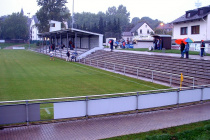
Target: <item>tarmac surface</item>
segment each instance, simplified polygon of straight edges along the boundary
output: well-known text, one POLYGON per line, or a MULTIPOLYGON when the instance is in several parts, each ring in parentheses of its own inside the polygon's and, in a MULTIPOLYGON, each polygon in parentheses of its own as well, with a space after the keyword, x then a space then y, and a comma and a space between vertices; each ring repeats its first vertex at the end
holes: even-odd
MULTIPOLYGON (((180 125, 207 120, 210 120, 210 102, 206 102, 206 103, 188 106, 183 107, 179 107, 168 110, 163 110, 148 112, 132 114, 124 115, 118 115, 106 117, 101 117, 84 120, 71 121, 54 123, 34 125, 6 128, 0 131, 0 139, 3 140, 91 140, 107 138, 118 136, 131 134, 144 132, 154 130, 166 128, 180 125)), ((143 52, 120 50, 113 50, 116 51, 124 51, 130 53, 135 53, 153 55, 164 55, 176 57, 180 57, 180 54, 157 53, 153 52, 143 52)), ((190 59, 199 59, 210 60, 210 56, 206 56, 202 57, 194 55, 190 55, 190 59)), ((106 51, 110 51, 110 49, 105 49, 106 51)))
POLYGON ((86 120, 82 120, 65 122, 55 123, 36 125, 25 126, 21 127, 7 128, 0 130, 0 139, 3 140, 91 140, 100 139, 118 136, 131 134, 143 132, 160 129, 196 122, 200 121, 209 120, 210 118, 210 102, 200 104, 182 107, 176 108, 169 110, 164 110, 134 114, 124 115, 118 115, 109 117, 105 117, 93 118, 86 120))
MULTIPOLYGON (((133 53, 142 54, 153 55, 168 56, 175 57, 179 57, 180 58, 181 57, 181 53, 179 54, 170 53, 166 53, 162 52, 162 53, 157 52, 153 52, 139 51, 132 51, 132 49, 130 50, 117 49, 113 51, 118 52, 122 52, 133 53)), ((206 56, 202 57, 198 55, 189 55, 189 59, 199 59, 206 60, 210 60, 210 56, 206 56)), ((103 50, 109 51, 111 50, 106 48, 103 50)))

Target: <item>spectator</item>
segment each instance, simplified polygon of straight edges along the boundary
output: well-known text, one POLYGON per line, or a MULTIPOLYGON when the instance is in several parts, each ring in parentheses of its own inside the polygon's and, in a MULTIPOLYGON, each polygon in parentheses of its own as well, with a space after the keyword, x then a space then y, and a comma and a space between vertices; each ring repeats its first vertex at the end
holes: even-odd
POLYGON ((70 52, 68 50, 66 54, 67 56, 66 61, 67 61, 71 60, 69 59, 70 55, 70 52))
POLYGON ((205 44, 203 40, 201 40, 200 51, 201 49, 201 54, 200 54, 202 58, 204 54, 205 44))
POLYGON ((111 51, 113 51, 113 41, 112 38, 109 42, 111 51))
POLYGON ((181 58, 184 58, 184 55, 185 45, 183 41, 182 40, 180 46, 181 54, 181 58))
POLYGON ((186 58, 189 58, 189 46, 190 48, 188 41, 187 44, 186 43, 185 48, 186 58))

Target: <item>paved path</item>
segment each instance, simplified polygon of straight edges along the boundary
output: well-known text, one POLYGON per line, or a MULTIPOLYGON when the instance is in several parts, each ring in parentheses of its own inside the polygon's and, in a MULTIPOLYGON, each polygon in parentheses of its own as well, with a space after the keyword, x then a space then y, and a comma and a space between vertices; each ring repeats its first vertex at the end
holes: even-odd
POLYGON ((3 130, 0 130, 0 139, 3 140, 92 140, 105 138, 129 134, 142 132, 159 129, 180 125, 206 120, 210 120, 210 102, 207 103, 190 106, 185 107, 175 108, 171 110, 166 110, 135 114, 126 115, 122 115, 107 117, 103 117, 86 120, 73 121, 56 123, 37 125, 25 126, 23 127, 7 128, 3 130))
MULTIPOLYGON (((139 51, 125 50, 121 49, 117 49, 113 51, 120 52, 135 53, 140 54, 155 55, 165 56, 178 57, 180 58, 181 56, 181 54, 167 53, 163 53, 153 52, 139 51)), ((197 59, 210 60, 210 56, 207 56, 201 57, 198 55, 189 55, 189 59, 197 59)), ((111 50, 106 48, 103 50, 109 51, 111 50)))

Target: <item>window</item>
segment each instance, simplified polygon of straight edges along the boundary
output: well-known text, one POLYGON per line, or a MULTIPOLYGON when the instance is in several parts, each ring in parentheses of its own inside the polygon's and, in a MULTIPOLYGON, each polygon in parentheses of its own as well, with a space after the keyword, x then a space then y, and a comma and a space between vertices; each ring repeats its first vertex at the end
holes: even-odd
POLYGON ((199 34, 199 32, 200 28, 199 30, 200 26, 198 25, 194 26, 191 26, 191 34, 199 34))
POLYGON ((149 34, 149 28, 147 31, 147 34, 149 34))
POLYGON ((147 28, 147 25, 144 26, 147 28))
POLYGON ((187 35, 187 27, 181 27, 180 35, 187 35))
POLYGON ((142 29, 140 29, 140 34, 142 34, 142 29))
POLYGON ((189 13, 187 13, 187 17, 189 18, 191 14, 189 13))
POLYGON ((50 26, 51 27, 55 27, 55 23, 51 23, 50 26))

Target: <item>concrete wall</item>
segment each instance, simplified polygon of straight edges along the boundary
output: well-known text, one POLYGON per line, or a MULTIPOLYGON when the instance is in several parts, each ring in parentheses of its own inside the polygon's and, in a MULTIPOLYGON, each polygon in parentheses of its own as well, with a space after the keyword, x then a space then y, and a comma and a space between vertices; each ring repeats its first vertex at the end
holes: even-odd
POLYGON ((153 46, 153 42, 151 41, 145 41, 141 42, 137 42, 137 44, 134 44, 134 48, 148 48, 152 46, 153 46))

